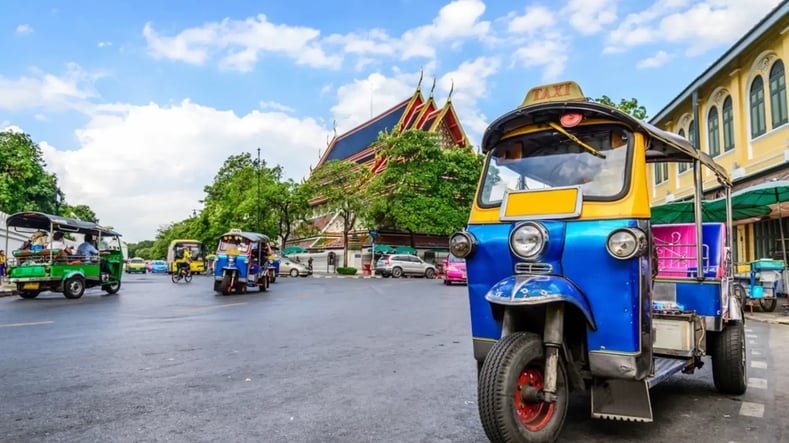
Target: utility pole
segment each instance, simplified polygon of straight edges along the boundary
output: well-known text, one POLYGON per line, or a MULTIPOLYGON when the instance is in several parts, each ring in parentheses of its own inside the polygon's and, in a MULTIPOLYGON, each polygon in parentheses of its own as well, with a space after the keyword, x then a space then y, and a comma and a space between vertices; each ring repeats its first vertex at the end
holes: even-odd
POLYGON ((257 229, 256 232, 260 232, 261 229, 260 224, 260 201, 261 197, 260 178, 261 166, 260 153, 260 149, 258 146, 257 151, 257 160, 256 164, 257 172, 256 170, 257 176, 257 192, 256 213, 257 217, 256 218, 256 225, 257 229))

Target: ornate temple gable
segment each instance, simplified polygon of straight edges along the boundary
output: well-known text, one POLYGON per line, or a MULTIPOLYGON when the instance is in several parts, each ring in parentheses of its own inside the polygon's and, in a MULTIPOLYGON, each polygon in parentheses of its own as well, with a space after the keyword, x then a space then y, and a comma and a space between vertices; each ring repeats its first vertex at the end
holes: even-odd
MULTIPOLYGON (((447 131, 451 134, 452 141, 451 146, 457 145, 462 146, 470 146, 470 143, 459 121, 450 97, 445 105, 430 127, 422 128, 425 130, 431 132, 436 132, 440 126, 445 126, 447 131)), ((439 133, 442 143, 442 147, 446 148, 444 142, 443 135, 439 133)))
POLYGON ((418 116, 413 120, 412 125, 406 127, 406 129, 423 129, 424 122, 427 120, 428 116, 436 112, 437 108, 438 108, 431 94, 425 105, 418 116))

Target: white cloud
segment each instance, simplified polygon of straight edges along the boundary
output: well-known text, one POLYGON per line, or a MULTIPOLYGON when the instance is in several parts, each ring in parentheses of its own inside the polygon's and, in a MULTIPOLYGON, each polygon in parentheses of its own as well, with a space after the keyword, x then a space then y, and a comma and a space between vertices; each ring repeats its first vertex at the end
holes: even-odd
POLYGON ((655 68, 660 67, 664 65, 672 59, 671 55, 662 50, 660 50, 653 56, 642 60, 637 63, 637 68, 641 69, 650 68, 655 68))
POLYGON ((287 112, 292 112, 295 110, 290 107, 274 101, 260 101, 259 106, 263 109, 272 109, 276 111, 287 112))
POLYGON ((263 13, 243 20, 233 20, 227 19, 184 30, 172 37, 161 36, 148 22, 143 29, 143 35, 148 44, 148 53, 155 58, 175 60, 198 65, 205 63, 209 55, 216 53, 220 59, 220 67, 245 72, 252 70, 264 52, 284 54, 291 58, 298 64, 307 66, 337 68, 342 61, 341 57, 327 55, 318 45, 319 30, 307 27, 276 24, 269 22, 263 13))
POLYGON ((475 60, 463 62, 457 69, 442 76, 438 81, 437 86, 448 93, 453 84, 452 102, 467 134, 471 140, 472 144, 478 144, 484 131, 489 123, 486 116, 479 109, 479 100, 488 95, 487 82, 489 77, 497 73, 501 64, 499 58, 489 57, 479 57, 475 60))
POLYGON ((597 33, 606 25, 613 23, 617 17, 617 7, 616 0, 570 0, 565 8, 565 13, 570 15, 569 21, 573 28, 580 33, 585 35, 589 35, 597 33))
POLYGON ((437 17, 428 25, 418 27, 405 32, 398 43, 402 60, 417 57, 435 58, 436 51, 435 46, 438 42, 457 40, 473 37, 484 38, 490 29, 490 22, 484 21, 478 21, 485 10, 485 4, 480 0, 455 0, 441 8, 437 17))
POLYGON ((86 71, 78 65, 72 63, 67 65, 65 74, 59 76, 36 69, 32 70, 31 75, 15 79, 11 79, 0 76, 0 109, 14 110, 41 109, 52 111, 61 111, 69 109, 85 110, 89 105, 89 101, 98 95, 93 86, 93 82, 102 75, 86 71))
POLYGON ((556 21, 554 13, 548 8, 543 6, 527 7, 525 14, 520 16, 512 15, 508 17, 509 23, 506 25, 509 31, 515 33, 522 33, 535 34, 544 29, 549 29, 554 26, 556 21))
POLYGON ((542 77, 544 81, 556 80, 559 75, 564 71, 568 58, 567 52, 569 44, 567 38, 557 32, 542 33, 539 38, 530 39, 525 46, 520 47, 514 52, 513 57, 517 64, 520 64, 525 67, 541 67, 544 69, 542 77))
POLYGON ((324 146, 327 131, 311 118, 300 119, 278 112, 267 113, 256 111, 243 115, 199 105, 186 100, 175 105, 163 107, 153 103, 142 106, 118 104, 97 107, 88 124, 75 132, 79 144, 74 150, 58 150, 46 142, 40 143, 48 168, 57 174, 69 201, 87 204, 95 211, 103 223, 111 224, 130 241, 154 239, 156 227, 189 217, 193 209, 199 209, 203 186, 211 183, 216 173, 228 156, 248 152, 253 153, 260 146, 262 156, 269 166, 282 165, 286 177, 300 179, 308 174, 310 165, 318 162, 318 147, 324 146))
POLYGON ((18 35, 22 35, 29 34, 33 32, 33 28, 30 25, 26 24, 21 24, 16 27, 16 32, 18 35))
POLYGON ((700 54, 712 48, 731 43, 745 33, 781 1, 779 0, 709 0, 698 2, 692 2, 688 0, 667 0, 658 2, 641 12, 627 15, 620 25, 610 33, 604 53, 620 52, 641 45, 659 42, 668 42, 686 47, 686 54, 691 56, 700 54))
POLYGON ((99 48, 103 48, 112 46, 112 42, 110 41, 101 41, 97 43, 97 45, 99 48))

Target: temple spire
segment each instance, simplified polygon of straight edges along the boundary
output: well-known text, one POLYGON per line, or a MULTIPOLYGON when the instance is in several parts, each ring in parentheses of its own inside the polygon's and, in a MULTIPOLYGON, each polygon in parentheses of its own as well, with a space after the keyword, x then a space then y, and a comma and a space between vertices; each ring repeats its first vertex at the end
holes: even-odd
POLYGON ((434 76, 432 86, 430 92, 429 97, 433 98, 434 91, 436 84, 436 79, 434 76))
POLYGON ((447 98, 447 102, 449 102, 451 101, 451 97, 454 90, 454 80, 451 80, 451 87, 447 98))
POLYGON ((424 72, 423 73, 423 68, 420 68, 420 75, 416 90, 418 91, 420 90, 424 72))

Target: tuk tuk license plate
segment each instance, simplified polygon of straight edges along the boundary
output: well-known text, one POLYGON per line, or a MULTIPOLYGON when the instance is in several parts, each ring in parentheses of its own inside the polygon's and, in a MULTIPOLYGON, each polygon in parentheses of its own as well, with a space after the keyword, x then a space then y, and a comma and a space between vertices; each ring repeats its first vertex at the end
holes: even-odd
POLYGON ((39 283, 35 282, 37 283, 24 283, 23 285, 23 289, 28 290, 28 289, 33 290, 39 289, 39 283))

